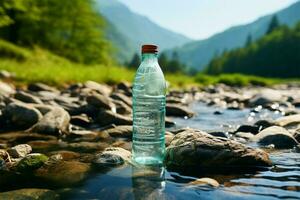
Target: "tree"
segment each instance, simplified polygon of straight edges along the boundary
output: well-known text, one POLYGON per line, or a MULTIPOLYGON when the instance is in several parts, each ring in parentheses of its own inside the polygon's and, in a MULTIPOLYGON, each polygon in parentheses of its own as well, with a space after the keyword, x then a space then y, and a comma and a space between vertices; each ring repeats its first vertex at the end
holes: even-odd
POLYGON ((130 62, 128 63, 128 67, 131 68, 136 68, 140 65, 141 61, 140 57, 138 53, 135 53, 132 58, 130 62))
POLYGON ((159 64, 162 70, 164 71, 168 71, 169 63, 168 57, 167 57, 166 53, 163 52, 159 55, 158 60, 159 64))
POLYGON ((249 46, 252 42, 252 37, 250 33, 247 37, 246 41, 245 46, 249 46))
POLYGON ((272 32, 280 26, 279 19, 278 21, 277 15, 273 15, 273 17, 272 17, 267 30, 266 34, 270 34, 272 32))

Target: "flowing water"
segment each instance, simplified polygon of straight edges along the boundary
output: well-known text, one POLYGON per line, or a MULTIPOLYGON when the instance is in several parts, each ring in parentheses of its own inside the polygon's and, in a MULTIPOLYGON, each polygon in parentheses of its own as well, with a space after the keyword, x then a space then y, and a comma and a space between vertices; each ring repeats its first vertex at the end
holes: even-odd
MULTIPOLYGON (((115 168, 109 168, 99 171, 99 169, 90 173, 89 177, 79 184, 70 188, 59 188, 53 185, 46 185, 51 189, 55 189, 60 195, 62 200, 73 199, 77 200, 90 199, 103 199, 107 200, 122 199, 163 199, 180 199, 184 200, 195 199, 233 200, 234 199, 257 200, 290 199, 300 199, 300 154, 290 150, 270 151, 270 157, 274 165, 264 171, 224 174, 220 174, 216 172, 210 174, 203 172, 187 176, 174 172, 168 171, 161 167, 144 168, 136 166, 123 166, 115 168), (191 185, 188 183, 198 178, 207 177, 217 180, 221 185, 216 188, 207 186, 191 185)), ((237 126, 243 124, 252 124, 259 119, 274 119, 279 117, 282 113, 262 110, 258 113, 252 112, 248 109, 238 110, 220 110, 224 113, 221 115, 212 114, 220 108, 208 107, 200 103, 196 103, 192 105, 192 109, 197 112, 197 116, 191 119, 187 119, 173 118, 177 123, 177 128, 189 126, 189 127, 196 128, 207 131, 222 131, 229 132, 236 129, 237 126)), ((257 144, 248 144, 254 146, 257 144)))

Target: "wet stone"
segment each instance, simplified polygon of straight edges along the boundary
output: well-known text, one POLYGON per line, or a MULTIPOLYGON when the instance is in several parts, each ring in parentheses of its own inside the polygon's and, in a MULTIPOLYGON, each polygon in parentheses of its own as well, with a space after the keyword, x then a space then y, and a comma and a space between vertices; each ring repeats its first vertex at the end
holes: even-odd
POLYGON ((102 153, 96 155, 96 157, 94 161, 92 162, 97 166, 115 166, 124 164, 126 162, 130 162, 131 156, 131 152, 121 148, 117 147, 108 147, 110 148, 106 148, 102 153))
POLYGON ((0 193, 0 199, 7 200, 57 200, 59 199, 59 195, 53 191, 51 190, 45 189, 27 188, 26 189, 22 189, 5 192, 0 193))
POLYGON ((15 98, 23 102, 27 103, 42 104, 44 103, 37 97, 31 94, 27 93, 23 91, 19 91, 15 94, 15 98))
POLYGON ((9 149, 8 150, 9 155, 13 157, 14 158, 20 158, 24 157, 32 151, 32 147, 30 145, 26 144, 20 144, 18 145, 17 145, 9 149))
POLYGON ((17 171, 22 172, 30 172, 39 168, 48 160, 48 157, 42 154, 38 153, 32 153, 27 155, 19 161, 16 167, 17 171))

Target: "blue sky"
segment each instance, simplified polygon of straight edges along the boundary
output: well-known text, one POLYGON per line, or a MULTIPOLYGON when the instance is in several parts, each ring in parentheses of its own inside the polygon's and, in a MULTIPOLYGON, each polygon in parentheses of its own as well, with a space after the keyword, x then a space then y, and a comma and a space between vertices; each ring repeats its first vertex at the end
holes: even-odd
POLYGON ((122 2, 135 12, 146 16, 158 24, 164 27, 182 34, 194 39, 201 39, 206 38, 214 34, 222 31, 229 27, 236 25, 248 23, 258 18, 258 17, 272 13, 288 6, 297 1, 298 0, 119 0, 122 2))

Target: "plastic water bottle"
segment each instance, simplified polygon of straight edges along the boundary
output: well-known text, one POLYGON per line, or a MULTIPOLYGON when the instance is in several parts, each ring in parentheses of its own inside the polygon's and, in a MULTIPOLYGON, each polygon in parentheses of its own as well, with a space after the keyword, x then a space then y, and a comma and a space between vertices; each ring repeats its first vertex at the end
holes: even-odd
POLYGON ((166 85, 163 73, 158 63, 157 55, 158 51, 158 47, 154 45, 142 45, 142 61, 138 69, 134 80, 133 89, 133 140, 132 151, 133 161, 139 164, 150 165, 162 164, 164 159, 165 149, 165 117, 166 85))

